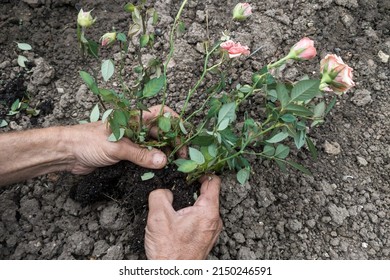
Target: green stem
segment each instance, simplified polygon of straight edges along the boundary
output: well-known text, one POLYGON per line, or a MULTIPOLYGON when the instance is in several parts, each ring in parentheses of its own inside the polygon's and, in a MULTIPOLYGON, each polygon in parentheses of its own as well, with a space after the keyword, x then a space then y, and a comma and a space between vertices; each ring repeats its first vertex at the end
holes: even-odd
POLYGON ((291 59, 291 55, 289 54, 283 58, 279 60, 274 63, 268 65, 268 69, 276 68, 281 66, 286 63, 287 60, 291 59))

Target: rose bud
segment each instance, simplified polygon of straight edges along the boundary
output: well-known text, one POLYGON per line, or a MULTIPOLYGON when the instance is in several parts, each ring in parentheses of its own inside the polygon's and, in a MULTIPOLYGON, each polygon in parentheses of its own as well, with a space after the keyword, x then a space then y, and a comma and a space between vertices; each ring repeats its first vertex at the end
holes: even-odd
POLYGON ((238 3, 233 10, 233 19, 236 20, 242 21, 249 17, 252 13, 252 9, 249 3, 238 3))
POLYGON ((316 47, 315 49, 313 40, 310 39, 306 37, 304 38, 303 38, 290 49, 289 58, 296 60, 309 60, 315 57, 316 55, 316 47))
POLYGON ((101 43, 101 47, 102 45, 103 47, 108 45, 112 43, 116 40, 116 32, 112 32, 110 33, 105 33, 100 39, 101 43))
POLYGON ((96 20, 96 18, 92 18, 91 13, 91 11, 87 12, 84 12, 83 9, 80 9, 80 11, 78 15, 77 22, 79 26, 84 27, 86 28, 91 26, 96 20))
POLYGON ((236 43, 231 40, 229 40, 225 42, 220 44, 220 47, 224 50, 228 52, 230 58, 238 57, 241 55, 249 55, 250 53, 249 48, 246 46, 241 45, 240 43, 236 43))
POLYGON ((325 58, 320 61, 320 66, 322 77, 320 86, 320 90, 329 91, 334 91, 335 93, 340 95, 344 93, 354 86, 356 86, 352 79, 353 77, 352 73, 353 69, 343 62, 341 58, 334 54, 327 54, 325 58))

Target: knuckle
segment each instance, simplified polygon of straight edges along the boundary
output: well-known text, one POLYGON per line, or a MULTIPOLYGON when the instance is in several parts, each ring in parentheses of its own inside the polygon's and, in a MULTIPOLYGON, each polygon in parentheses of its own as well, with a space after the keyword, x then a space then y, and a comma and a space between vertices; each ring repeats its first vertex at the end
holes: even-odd
POLYGON ((148 151, 148 150, 144 148, 140 148, 138 149, 137 149, 135 157, 138 162, 145 162, 147 161, 148 151))

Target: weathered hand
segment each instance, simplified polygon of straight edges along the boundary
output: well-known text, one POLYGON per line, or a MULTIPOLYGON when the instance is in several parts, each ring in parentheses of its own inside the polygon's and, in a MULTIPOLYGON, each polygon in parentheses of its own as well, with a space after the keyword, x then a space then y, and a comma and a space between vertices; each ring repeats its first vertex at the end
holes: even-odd
MULTIPOLYGON (((92 171, 96 168, 111 165, 123 160, 127 160, 144 167, 154 169, 158 169, 164 167, 167 161, 166 155, 158 149, 153 149, 149 150, 131 142, 128 138, 123 138, 117 142, 109 142, 107 139, 111 132, 107 129, 106 125, 101 122, 73 126, 67 128, 67 135, 72 143, 71 148, 71 153, 75 158, 74 164, 69 170, 75 174, 86 174, 92 171)), ((149 121, 158 116, 161 107, 160 105, 149 108, 150 112, 144 112, 143 120, 149 121)), ((168 107, 164 106, 164 112, 171 112, 174 117, 178 115, 168 107)))
POLYGON ((210 177, 206 176, 202 178, 201 194, 193 206, 176 211, 172 207, 173 195, 169 190, 163 189, 159 189, 152 192, 149 196, 149 212, 146 229, 145 240, 145 248, 148 259, 205 259, 215 243, 222 228, 222 221, 219 214, 219 196, 221 180, 216 176, 210 177))

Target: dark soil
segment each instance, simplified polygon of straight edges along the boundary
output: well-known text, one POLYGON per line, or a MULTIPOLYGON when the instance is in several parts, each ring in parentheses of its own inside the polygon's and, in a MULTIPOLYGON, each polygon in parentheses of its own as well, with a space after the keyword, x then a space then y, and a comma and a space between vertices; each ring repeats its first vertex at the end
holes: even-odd
MULTIPOLYGON (((231 28, 231 37, 254 50, 262 47, 255 55, 238 63, 230 76, 233 87, 238 80, 241 84, 249 82, 254 71, 284 55, 292 45, 306 35, 316 42, 318 56, 314 61, 290 64, 281 74, 285 78, 296 82, 303 74, 317 77, 319 60, 328 53, 336 53, 353 68, 356 87, 340 98, 323 125, 308 132, 320 152, 317 161, 310 158, 306 149, 294 153, 291 158, 310 169, 314 175, 307 176, 293 170, 283 173, 273 163, 251 159, 253 170, 250 182, 243 186, 237 184, 234 175, 224 172, 221 194, 221 211, 224 227, 217 244, 209 255, 209 259, 390 259, 390 97, 390 0, 280 0, 253 1, 254 14, 247 22, 230 24, 231 10, 238 1, 209 1, 191 0, 183 14, 186 32, 178 38, 173 62, 168 74, 169 84, 168 105, 175 110, 180 110, 190 87, 196 82, 202 67, 202 43, 207 37, 206 12, 208 16, 210 38, 217 40, 226 28, 231 28)), ((143 259, 141 235, 139 230, 145 222, 146 199, 149 192, 156 187, 173 188, 172 181, 157 177, 143 183, 149 188, 144 191, 134 185, 145 171, 130 172, 132 165, 125 165, 126 174, 118 177, 119 167, 110 168, 111 175, 98 182, 102 170, 87 177, 52 174, 0 189, 0 259, 143 259)), ((77 47, 76 28, 77 7, 92 9, 98 20, 88 34, 96 40, 114 27, 118 30, 127 30, 127 14, 123 12, 120 1, 86 0, 40 1, 46 4, 31 6, 22 1, 1 1, 0 10, 0 84, 1 100, 8 98, 5 104, 0 103, 0 112, 8 112, 6 106, 11 102, 4 92, 19 77, 21 70, 16 61, 18 51, 14 42, 25 42, 33 45, 33 50, 23 54, 36 65, 23 77, 31 108, 51 101, 52 108, 34 118, 22 113, 4 118, 10 124, 0 132, 58 125, 70 125, 86 119, 97 101, 82 82, 77 71, 84 69, 77 47)), ((149 2, 160 11, 160 21, 156 38, 156 55, 164 56, 168 48, 167 41, 170 25, 180 4, 179 0, 157 0, 149 2)), ((243 105, 252 117, 258 116, 261 111, 259 99, 253 98, 243 105)), ((192 198, 196 188, 188 189, 180 182, 174 188, 186 193, 176 195, 175 200, 185 197, 184 206, 192 198)), ((133 55, 130 51, 126 72, 131 80, 133 55)), ((101 55, 111 58, 112 52, 107 50, 101 55)), ((199 88, 198 97, 203 98, 203 88, 199 88)), ((14 89, 14 96, 23 91, 14 89)), ((113 53, 120 51, 114 47, 113 53)))
POLYGON ((80 181, 72 187, 69 194, 71 198, 80 203, 82 207, 106 200, 113 200, 121 207, 126 210, 130 219, 135 225, 133 230, 134 236, 131 243, 131 247, 135 253, 144 253, 144 248, 143 244, 148 208, 148 204, 147 200, 150 192, 159 188, 170 189, 174 195, 173 208, 176 210, 193 205, 195 198, 198 194, 200 184, 196 182, 192 184, 187 183, 185 174, 177 172, 174 166, 169 166, 160 170, 151 170, 143 168, 128 162, 121 162, 113 166, 99 169, 91 174, 83 177, 80 181), (143 181, 140 175, 147 172, 154 172, 154 177, 148 180, 143 181))

